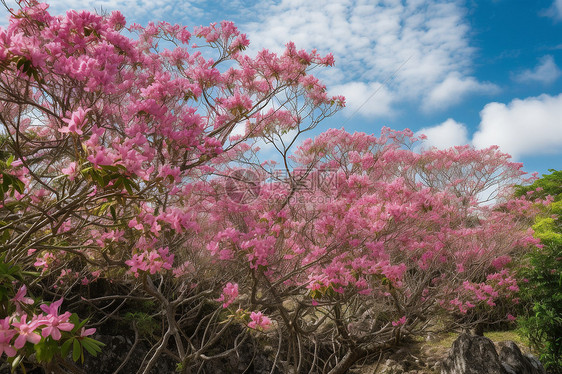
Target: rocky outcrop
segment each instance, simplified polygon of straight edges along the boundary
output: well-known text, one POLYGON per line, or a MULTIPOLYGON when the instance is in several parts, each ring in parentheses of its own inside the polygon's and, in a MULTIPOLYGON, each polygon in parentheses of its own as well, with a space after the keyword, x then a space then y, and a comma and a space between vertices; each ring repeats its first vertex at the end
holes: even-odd
POLYGON ((444 360, 441 372, 443 374, 507 374, 500 361, 493 343, 490 339, 482 336, 473 336, 463 333, 457 338, 453 344, 448 357, 444 360))
POLYGON ((499 354, 499 358, 504 368, 508 374, 546 374, 545 370, 541 363, 533 355, 524 355, 516 344, 511 341, 498 343, 500 349, 499 354))
POLYGON ((491 339, 481 336, 473 336, 466 334, 461 334, 453 344, 448 356, 443 362, 442 367, 441 374, 545 374, 545 370, 538 360, 531 355, 527 355, 523 354, 515 343, 510 341, 499 343, 500 351, 499 355, 491 339))

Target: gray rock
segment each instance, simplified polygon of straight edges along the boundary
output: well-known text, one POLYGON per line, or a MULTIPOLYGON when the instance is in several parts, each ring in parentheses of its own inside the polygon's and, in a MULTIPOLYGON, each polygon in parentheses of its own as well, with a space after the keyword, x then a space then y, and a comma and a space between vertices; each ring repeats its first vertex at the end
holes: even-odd
POLYGON ((501 364, 493 343, 490 339, 482 336, 473 336, 463 333, 454 342, 448 356, 443 363, 441 374, 507 374, 507 372, 501 364))
POLYGON ((545 370, 538 360, 531 356, 532 360, 527 356, 523 355, 518 346, 512 341, 507 341, 499 343, 500 350, 499 355, 500 361, 512 368, 512 374, 545 374, 545 370))
POLYGON ((473 336, 466 334, 461 334, 453 344, 448 356, 442 363, 441 374, 546 374, 545 369, 539 361, 531 355, 524 355, 513 341, 508 341, 499 343, 500 353, 498 354, 491 339, 481 336, 473 336))
POLYGON ((536 357, 531 354, 526 354, 525 357, 530 361, 534 368, 536 368, 542 374, 546 374, 546 371, 544 367, 541 363, 536 357))

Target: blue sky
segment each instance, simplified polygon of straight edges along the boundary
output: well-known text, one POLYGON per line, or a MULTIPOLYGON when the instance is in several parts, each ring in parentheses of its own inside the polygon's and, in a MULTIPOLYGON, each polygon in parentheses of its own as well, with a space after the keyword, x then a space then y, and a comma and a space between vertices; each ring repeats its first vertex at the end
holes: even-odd
POLYGON ((342 94, 347 97, 348 107, 322 124, 315 133, 331 127, 344 127, 349 131, 361 131, 378 134, 382 125, 397 129, 409 128, 428 135, 426 146, 444 147, 470 143, 479 148, 495 144, 524 164, 527 171, 545 173, 549 168, 562 169, 562 0, 379 0, 329 0, 228 1, 178 0, 52 0, 51 13, 61 13, 69 9, 121 10, 129 22, 144 24, 150 20, 161 20, 195 26, 225 19, 234 21, 242 31, 248 34, 253 51, 264 48, 280 52, 287 41, 294 41, 299 48, 316 49, 324 53, 332 52, 336 58, 336 67, 319 72, 332 94, 342 94))

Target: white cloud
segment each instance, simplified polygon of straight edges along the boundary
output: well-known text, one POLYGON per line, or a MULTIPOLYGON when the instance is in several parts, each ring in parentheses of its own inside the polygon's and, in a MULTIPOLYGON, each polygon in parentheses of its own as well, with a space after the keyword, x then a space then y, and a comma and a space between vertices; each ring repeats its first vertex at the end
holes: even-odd
MULTIPOLYGON (((182 20, 182 23, 186 23, 203 14, 202 10, 194 4, 194 1, 176 0, 62 0, 50 1, 45 1, 50 4, 49 11, 52 15, 65 14, 69 9, 80 10, 86 10, 100 12, 110 12, 114 10, 120 10, 127 20, 128 25, 134 22, 144 24, 148 21, 154 21, 165 20, 172 22, 171 18, 175 20, 182 20)), ((7 0, 6 3, 14 9, 18 8, 15 0, 7 0)), ((4 25, 6 23, 5 19, 7 12, 0 6, 0 15, 2 16, 4 25)))
POLYGON ((253 21, 237 24, 242 31, 248 33, 253 51, 264 47, 279 52, 288 41, 294 41, 298 48, 317 49, 322 53, 333 52, 336 58, 336 67, 316 72, 331 88, 330 93, 347 95, 348 113, 361 108, 359 113, 368 116, 392 116, 400 105, 419 105, 426 111, 444 110, 472 94, 494 92, 498 88, 490 83, 479 81, 471 75, 473 49, 469 44, 469 26, 466 20, 463 0, 377 0, 281 0, 274 2, 257 2, 250 4, 245 0, 228 1, 218 0, 55 0, 51 8, 52 13, 61 13, 68 9, 121 10, 129 22, 145 24, 147 20, 165 19, 171 22, 180 21, 184 24, 193 25, 204 18, 233 17, 253 21), (366 100, 375 92, 373 99, 366 100))
MULTIPOLYGON (((267 48, 279 52, 288 41, 292 41, 300 48, 308 49, 316 48, 323 53, 333 52, 336 58, 336 67, 327 73, 321 73, 328 85, 339 85, 343 89, 355 88, 359 91, 351 96, 360 97, 360 93, 383 82, 390 98, 387 106, 392 101, 414 102, 429 105, 429 109, 443 109, 458 102, 457 98, 472 93, 486 91, 493 87, 489 84, 479 82, 471 76, 471 70, 473 49, 469 46, 468 35, 469 31, 461 1, 439 0, 414 1, 384 0, 375 2, 367 0, 282 0, 276 3, 265 2, 257 6, 255 20, 240 27, 248 34, 254 48, 267 48), (460 84, 455 87, 455 96, 443 93, 451 82, 460 84)), ((384 110, 370 109, 366 106, 360 112, 366 115, 384 114, 384 110)), ((357 106, 359 102, 352 99, 349 104, 357 106)))
POLYGON ((479 129, 473 136, 473 145, 478 148, 482 148, 492 145, 499 145, 502 151, 506 152, 517 158, 524 155, 539 154, 562 154, 562 94, 551 96, 544 94, 537 97, 532 97, 524 99, 515 99, 507 105, 495 102, 486 105, 480 114, 481 118, 479 129))
POLYGON ((360 113, 364 115, 375 116, 387 116, 392 115, 393 111, 391 106, 395 98, 388 88, 381 84, 376 82, 368 84, 361 82, 351 82, 341 85, 337 85, 330 87, 329 93, 335 95, 343 95, 346 99, 347 115, 351 116, 356 113, 360 113))
POLYGON ((423 128, 416 133, 416 137, 422 134, 428 136, 423 142, 423 147, 428 148, 435 147, 441 149, 445 149, 459 145, 464 145, 469 143, 468 132, 465 125, 452 119, 448 119, 444 122, 434 127, 423 128))
POLYGON ((526 70, 519 74, 515 76, 515 80, 522 82, 539 82, 544 84, 548 84, 552 83, 558 79, 562 73, 556 64, 553 57, 551 55, 547 55, 542 57, 538 65, 532 70, 526 70))
POLYGON ((551 6, 545 13, 546 15, 558 20, 562 20, 562 0, 554 0, 551 6))
POLYGON ((453 72, 448 75, 445 79, 431 90, 424 100, 424 110, 428 111, 435 109, 445 108, 451 105, 458 103, 468 95, 472 93, 494 93, 499 91, 499 89, 496 85, 487 82, 482 83, 471 77, 462 77, 459 73, 453 72))

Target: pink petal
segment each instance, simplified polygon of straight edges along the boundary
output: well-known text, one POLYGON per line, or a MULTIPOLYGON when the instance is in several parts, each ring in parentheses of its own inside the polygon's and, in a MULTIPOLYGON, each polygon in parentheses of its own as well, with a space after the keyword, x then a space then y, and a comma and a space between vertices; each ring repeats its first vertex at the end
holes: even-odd
MULTIPOLYGON (((74 324, 70 323, 62 323, 58 324, 58 329, 64 331, 70 331, 74 328, 74 324)), ((94 330, 95 332, 95 329, 94 330)))
POLYGON ((60 340, 61 336, 60 330, 57 328, 53 328, 51 335, 54 340, 60 340))
POLYGON ((52 326, 48 326, 48 327, 43 328, 42 332, 42 336, 45 337, 49 337, 47 336, 51 335, 53 328, 52 326))
POLYGON ((94 334, 96 330, 95 328, 92 328, 84 330, 84 328, 82 328, 81 336, 88 336, 94 334))
POLYGON ((40 342, 41 341, 41 337, 40 335, 35 333, 30 333, 32 334, 28 334, 27 339, 27 341, 32 342, 30 343, 36 344, 40 342))
POLYGON ((3 349, 4 353, 5 352, 8 357, 12 357, 15 356, 16 352, 16 350, 12 347, 9 345, 3 345, 5 346, 0 346, 0 355, 3 349))
POLYGON ((17 349, 21 349, 25 344, 26 340, 26 336, 24 335, 19 335, 18 338, 16 338, 14 345, 15 348, 17 349))

